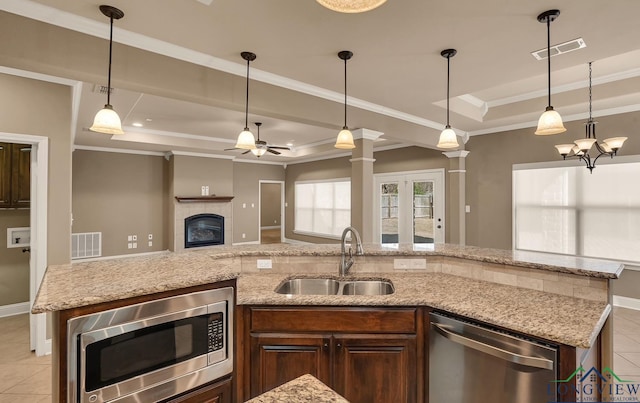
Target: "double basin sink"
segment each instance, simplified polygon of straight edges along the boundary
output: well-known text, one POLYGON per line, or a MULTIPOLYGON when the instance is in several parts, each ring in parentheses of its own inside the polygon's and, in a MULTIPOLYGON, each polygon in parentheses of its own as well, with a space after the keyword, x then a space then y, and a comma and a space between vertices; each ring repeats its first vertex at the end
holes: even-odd
POLYGON ((386 295, 393 294, 395 290, 393 285, 390 281, 382 279, 365 280, 351 279, 302 278, 287 279, 277 287, 275 292, 280 294, 303 295, 386 295))

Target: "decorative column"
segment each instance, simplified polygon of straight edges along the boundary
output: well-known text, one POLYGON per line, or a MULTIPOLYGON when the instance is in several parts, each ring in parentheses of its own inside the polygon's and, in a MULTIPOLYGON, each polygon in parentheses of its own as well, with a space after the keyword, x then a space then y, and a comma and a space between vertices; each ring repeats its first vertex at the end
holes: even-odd
POLYGON ((447 179, 449 184, 448 189, 446 210, 447 222, 447 238, 444 242, 454 244, 465 245, 466 241, 466 195, 465 191, 466 177, 465 159, 470 152, 465 150, 445 152, 442 153, 449 158, 448 178, 447 179))
POLYGON ((353 131, 354 140, 356 148, 352 150, 352 157, 349 161, 352 163, 351 184, 351 225, 357 229, 361 236, 364 243, 369 243, 373 242, 373 199, 375 192, 373 181, 373 164, 375 160, 373 157, 373 142, 384 133, 362 128, 353 131))

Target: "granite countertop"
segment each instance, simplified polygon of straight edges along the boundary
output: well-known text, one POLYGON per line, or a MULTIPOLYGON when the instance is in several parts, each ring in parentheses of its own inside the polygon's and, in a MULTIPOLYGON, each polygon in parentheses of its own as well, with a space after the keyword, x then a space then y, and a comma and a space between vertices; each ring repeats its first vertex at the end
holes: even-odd
POLYGON ((300 403, 304 402, 315 403, 348 403, 348 401, 317 379, 311 375, 304 375, 262 394, 248 401, 247 403, 300 403))
MULTIPOLYGON (((486 282, 440 273, 405 273, 383 273, 378 278, 390 279, 396 288, 393 294, 381 296, 354 296, 294 295, 278 294, 273 292, 283 280, 290 277, 298 278, 305 277, 301 275, 288 276, 282 273, 264 274, 243 274, 238 281, 238 304, 244 305, 351 306, 427 306, 552 341, 582 348, 590 348, 612 309, 606 302, 597 302, 517 287, 486 282)), ((372 278, 371 273, 351 278, 372 278)), ((321 276, 332 279, 336 276, 321 276)), ((311 275, 306 277, 319 277, 311 275)))

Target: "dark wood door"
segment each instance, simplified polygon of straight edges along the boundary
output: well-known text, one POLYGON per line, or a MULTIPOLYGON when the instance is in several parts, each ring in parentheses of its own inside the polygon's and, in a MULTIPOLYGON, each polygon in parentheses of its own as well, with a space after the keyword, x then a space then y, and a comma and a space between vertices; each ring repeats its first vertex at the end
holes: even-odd
POLYGON ((8 143, 0 143, 0 207, 9 207, 11 204, 11 177, 12 173, 11 164, 11 145, 8 143))
POLYGON ((254 397, 305 374, 311 374, 324 383, 330 386, 331 334, 299 334, 255 333, 250 336, 251 340, 250 395, 254 397))
POLYGON ((12 144, 12 180, 11 184, 12 202, 13 207, 30 207, 30 176, 31 154, 31 145, 19 144, 12 144))
POLYGON ((207 385, 181 396, 169 400, 165 403, 232 403, 232 379, 226 379, 226 380, 207 385))
POLYGON ((413 403, 417 400, 418 378, 416 340, 415 335, 334 335, 335 360, 333 386, 334 390, 343 396, 352 403, 386 402, 413 403))

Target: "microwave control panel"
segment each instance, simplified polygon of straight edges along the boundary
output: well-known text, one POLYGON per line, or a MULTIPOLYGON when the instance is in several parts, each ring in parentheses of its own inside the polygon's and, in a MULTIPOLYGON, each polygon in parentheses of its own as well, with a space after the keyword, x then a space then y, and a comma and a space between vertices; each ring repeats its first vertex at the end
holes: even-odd
POLYGON ((214 352, 220 350, 224 348, 224 315, 221 313, 209 314, 208 331, 208 352, 214 352))

